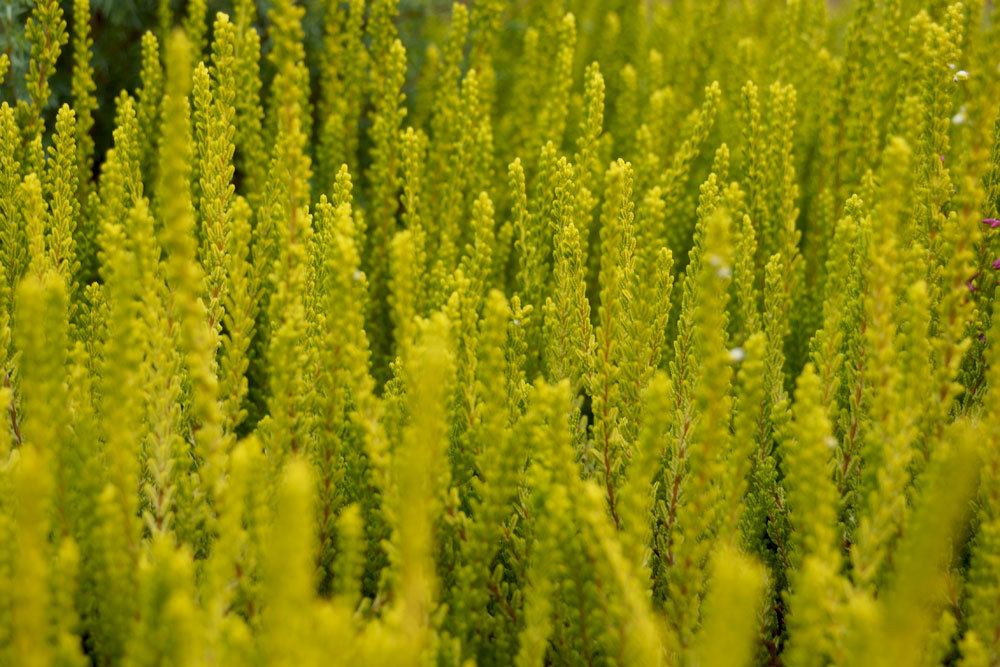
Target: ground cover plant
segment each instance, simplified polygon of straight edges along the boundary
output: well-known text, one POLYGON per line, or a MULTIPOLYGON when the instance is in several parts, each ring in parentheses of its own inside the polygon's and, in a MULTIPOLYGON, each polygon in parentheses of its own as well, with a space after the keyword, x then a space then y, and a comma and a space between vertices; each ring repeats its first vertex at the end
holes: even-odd
POLYGON ((549 0, 448 3, 349 0, 120 3, 12 1, 0 21, 0 416, 0 665, 964 665, 1000 665, 1000 319, 993 316, 1000 257, 1000 25, 991 2, 922 0, 549 0))

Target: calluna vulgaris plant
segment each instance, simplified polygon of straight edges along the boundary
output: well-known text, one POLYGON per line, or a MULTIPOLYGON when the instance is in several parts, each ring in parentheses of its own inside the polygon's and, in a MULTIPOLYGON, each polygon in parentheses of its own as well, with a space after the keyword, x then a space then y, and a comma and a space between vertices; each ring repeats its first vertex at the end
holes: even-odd
POLYGON ((825 0, 475 0, 424 14, 408 53, 401 38, 398 0, 273 0, 264 14, 249 0, 210 17, 207 1, 158 2, 159 19, 141 39, 140 86, 116 97, 111 149, 95 156, 97 105, 89 0, 37 0, 22 30, 31 52, 23 67, 0 55, 0 76, 17 78, 0 110, 0 665, 893 665, 1000 666, 1000 317, 993 318, 1000 266, 1000 14, 986 0, 862 0, 828 5, 825 0), (49 79, 63 67, 72 73, 69 97, 60 105, 49 79))

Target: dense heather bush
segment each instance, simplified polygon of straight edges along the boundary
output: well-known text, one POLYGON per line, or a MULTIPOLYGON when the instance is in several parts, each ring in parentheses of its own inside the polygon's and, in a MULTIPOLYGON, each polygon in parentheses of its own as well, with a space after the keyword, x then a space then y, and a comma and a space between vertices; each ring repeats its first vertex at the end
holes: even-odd
POLYGON ((1 665, 865 665, 1000 665, 1000 318, 992 318, 1000 260, 1000 22, 984 0, 864 0, 828 6, 824 0, 481 0, 413 14, 394 0, 273 0, 265 14, 245 0, 210 18, 207 0, 151 3, 139 61, 118 63, 141 83, 101 107, 92 61, 116 48, 94 43, 89 1, 37 0, 0 59, 0 265, 0 647, 1 665), (110 149, 98 157, 99 118, 114 118, 110 149))

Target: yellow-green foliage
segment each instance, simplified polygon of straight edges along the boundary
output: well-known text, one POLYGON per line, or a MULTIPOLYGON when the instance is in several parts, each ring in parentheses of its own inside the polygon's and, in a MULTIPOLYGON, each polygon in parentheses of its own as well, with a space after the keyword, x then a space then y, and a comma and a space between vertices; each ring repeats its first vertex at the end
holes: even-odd
POLYGON ((23 50, 0 54, 0 115, 0 648, 0 667, 194 665, 704 665, 1000 665, 1000 250, 1000 22, 994 2, 923 0, 561 0, 425 3, 390 0, 154 3, 156 22, 136 37, 135 90, 109 90, 91 31, 108 2, 36 0, 23 20, 23 50))

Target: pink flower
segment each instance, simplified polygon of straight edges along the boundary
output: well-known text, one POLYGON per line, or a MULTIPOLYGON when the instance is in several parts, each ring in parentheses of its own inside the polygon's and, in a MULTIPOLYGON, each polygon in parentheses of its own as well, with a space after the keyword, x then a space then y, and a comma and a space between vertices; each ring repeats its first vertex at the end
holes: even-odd
POLYGON ((991 264, 992 268, 995 270, 1000 270, 1000 258, 994 260, 991 264))
POLYGON ((982 220, 982 223, 988 226, 993 229, 1000 227, 1000 219, 994 218, 986 218, 982 220))

